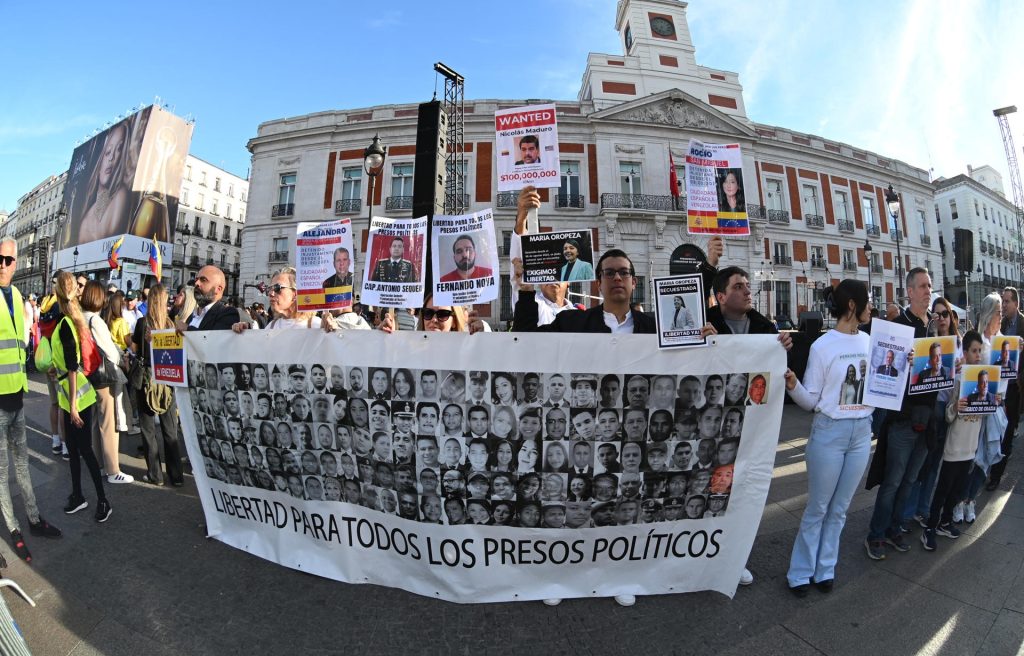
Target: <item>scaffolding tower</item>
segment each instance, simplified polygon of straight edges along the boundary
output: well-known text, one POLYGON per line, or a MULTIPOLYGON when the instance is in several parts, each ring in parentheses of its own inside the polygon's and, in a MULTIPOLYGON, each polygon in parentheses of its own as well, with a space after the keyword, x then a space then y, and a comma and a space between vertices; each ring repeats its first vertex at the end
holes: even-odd
POLYGON ((465 126, 464 77, 442 63, 437 61, 433 69, 445 78, 443 108, 448 120, 447 149, 445 158, 446 176, 444 208, 447 215, 462 215, 468 207, 469 201, 465 188, 465 126))
MULTIPOLYGON (((1017 112, 1016 106, 1009 106, 992 111, 999 125, 1003 141, 1009 171, 1013 202, 1015 208, 1016 232, 1015 245, 1018 274, 1019 274, 1024 266, 1024 191, 1022 187, 1021 178, 1016 155, 1016 150, 1008 121, 1008 115, 1017 112)), ((1018 275, 1017 280, 1022 277, 1018 275)))

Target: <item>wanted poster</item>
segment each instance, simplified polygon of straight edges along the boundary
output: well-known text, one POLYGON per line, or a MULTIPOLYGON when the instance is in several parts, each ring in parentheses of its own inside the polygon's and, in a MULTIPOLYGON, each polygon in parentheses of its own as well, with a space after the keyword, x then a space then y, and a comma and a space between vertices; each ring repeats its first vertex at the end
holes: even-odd
POLYGON ((899 410, 902 405, 913 355, 914 329, 909 326, 905 326, 875 318, 872 322, 870 340, 870 361, 867 373, 867 384, 863 396, 863 403, 870 406, 892 410, 899 410))
POLYGON ((426 254, 427 217, 407 219, 395 219, 383 217, 372 217, 367 246, 367 255, 361 294, 362 303, 375 306, 413 308, 419 308, 423 305, 424 293, 423 279, 426 254))
POLYGON ((561 282, 579 282, 596 280, 592 239, 592 233, 589 229, 560 231, 523 235, 521 239, 523 270, 523 283, 528 284, 539 284, 561 282))
POLYGON ((435 216, 433 222, 432 267, 437 277, 434 283, 433 298, 434 305, 447 306, 464 305, 488 302, 498 297, 498 258, 492 209, 487 209, 473 214, 457 216, 435 216))
POLYGON ((992 339, 991 359, 990 364, 1000 367, 1000 380, 1016 380, 1018 376, 1018 368, 1021 338, 1016 336, 999 336, 992 339))
POLYGON ((655 279, 655 304, 659 344, 659 348, 673 348, 703 346, 707 344, 706 338, 701 335, 701 329, 706 322, 705 314, 703 282, 700 274, 684 275, 655 279))
POLYGON ((954 386, 954 382, 956 351, 956 336, 944 336, 942 337, 928 337, 915 339, 914 343, 913 362, 910 380, 909 395, 918 394, 950 389, 954 386))
POLYGON ((556 111, 554 103, 499 110, 495 114, 497 171, 499 192, 520 190, 527 184, 539 188, 556 188, 560 186, 560 173, 556 111))
POLYGON ((320 223, 303 222, 298 224, 296 236, 296 278, 298 311, 312 311, 330 309, 350 309, 353 301, 353 277, 354 265, 351 222, 348 218, 336 221, 320 223))
POLYGON ((958 398, 962 401, 966 400, 968 407, 958 412, 965 415, 990 414, 995 412, 998 406, 998 401, 997 397, 1000 372, 1000 368, 995 365, 963 365, 961 372, 961 380, 958 398))
POLYGON ((689 234, 748 236, 750 232, 746 207, 744 180, 742 166, 742 154, 739 144, 711 144, 690 139, 686 162, 687 190, 687 222, 689 234))

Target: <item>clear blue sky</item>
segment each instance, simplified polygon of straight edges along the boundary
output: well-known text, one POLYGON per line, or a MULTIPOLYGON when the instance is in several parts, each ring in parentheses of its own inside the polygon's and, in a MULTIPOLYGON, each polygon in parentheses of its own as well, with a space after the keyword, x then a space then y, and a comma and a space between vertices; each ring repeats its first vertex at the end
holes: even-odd
MULTIPOLYGON (((76 142, 129 108, 160 96, 180 115, 197 119, 191 153, 244 176, 250 163, 245 145, 261 121, 318 111, 428 100, 434 91, 433 63, 441 59, 467 77, 466 98, 575 98, 588 52, 620 53, 614 26, 615 0, 521 0, 513 4, 463 1, 315 2, 309 0, 229 2, 182 0, 170 3, 0 0, 4 29, 0 74, 0 208, 14 210, 18 198, 47 176, 65 170, 76 142)), ((688 13, 699 63, 740 73, 751 119, 825 136, 895 157, 948 177, 965 171, 966 164, 992 164, 1005 173, 1005 160, 992 109, 1014 103, 1022 108, 1013 123, 1018 147, 1024 146, 1024 38, 1024 3, 1017 0, 907 0, 903 1, 787 0, 691 0, 688 13)))

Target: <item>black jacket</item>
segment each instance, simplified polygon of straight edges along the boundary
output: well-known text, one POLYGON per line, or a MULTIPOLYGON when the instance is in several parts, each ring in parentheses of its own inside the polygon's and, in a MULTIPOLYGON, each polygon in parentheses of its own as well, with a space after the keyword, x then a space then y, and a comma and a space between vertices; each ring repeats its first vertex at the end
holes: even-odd
MULTIPOLYGON (((238 309, 229 307, 219 301, 209 307, 203 317, 198 328, 189 326, 187 330, 230 330, 233 324, 243 321, 251 323, 248 317, 243 315, 238 309)), ((191 322, 192 316, 191 315, 185 323, 191 322)))
MULTIPOLYGON (((753 309, 747 311, 747 316, 750 322, 748 334, 778 334, 778 330, 771 321, 753 309)), ((731 329, 726 322, 722 313, 720 305, 708 309, 706 317, 708 321, 716 330, 720 334, 733 334, 731 329)))
MULTIPOLYGON (((587 310, 565 310, 557 314, 551 324, 538 326, 538 312, 534 292, 521 291, 515 309, 513 324, 513 332, 534 332, 599 333, 610 333, 611 329, 605 324, 603 314, 603 304, 587 310)), ((656 332, 655 320, 643 313, 631 311, 634 324, 633 334, 652 334, 656 332)))

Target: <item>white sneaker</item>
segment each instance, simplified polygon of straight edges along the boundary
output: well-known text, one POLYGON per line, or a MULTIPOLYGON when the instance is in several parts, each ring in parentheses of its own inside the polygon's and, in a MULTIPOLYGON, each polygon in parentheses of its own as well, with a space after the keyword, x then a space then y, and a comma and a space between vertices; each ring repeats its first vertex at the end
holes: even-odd
POLYGON ((69 452, 68 452, 66 444, 62 444, 62 458, 65 462, 70 460, 69 452))
POLYGON ((636 604, 636 597, 633 595, 616 595, 614 598, 617 603, 621 606, 626 607, 630 607, 636 604))
POLYGON ((962 523, 964 519, 964 503, 960 502, 954 507, 952 515, 952 519, 953 523, 962 523))
POLYGON ((967 502, 966 507, 964 514, 964 520, 969 524, 973 523, 976 519, 975 508, 975 501, 971 500, 972 501, 967 502))
POLYGON ((62 443, 59 435, 51 435, 51 452, 55 455, 61 455, 62 443))
POLYGON ((108 482, 112 484, 126 484, 134 482, 134 477, 123 472, 119 472, 119 473, 111 475, 107 477, 108 482))
POLYGON ((555 606, 559 605, 562 601, 562 599, 556 598, 551 598, 549 599, 543 599, 543 603, 548 606, 555 606))
POLYGON ((754 578, 751 572, 745 567, 742 572, 739 580, 739 584, 743 586, 749 586, 754 582, 754 578))

